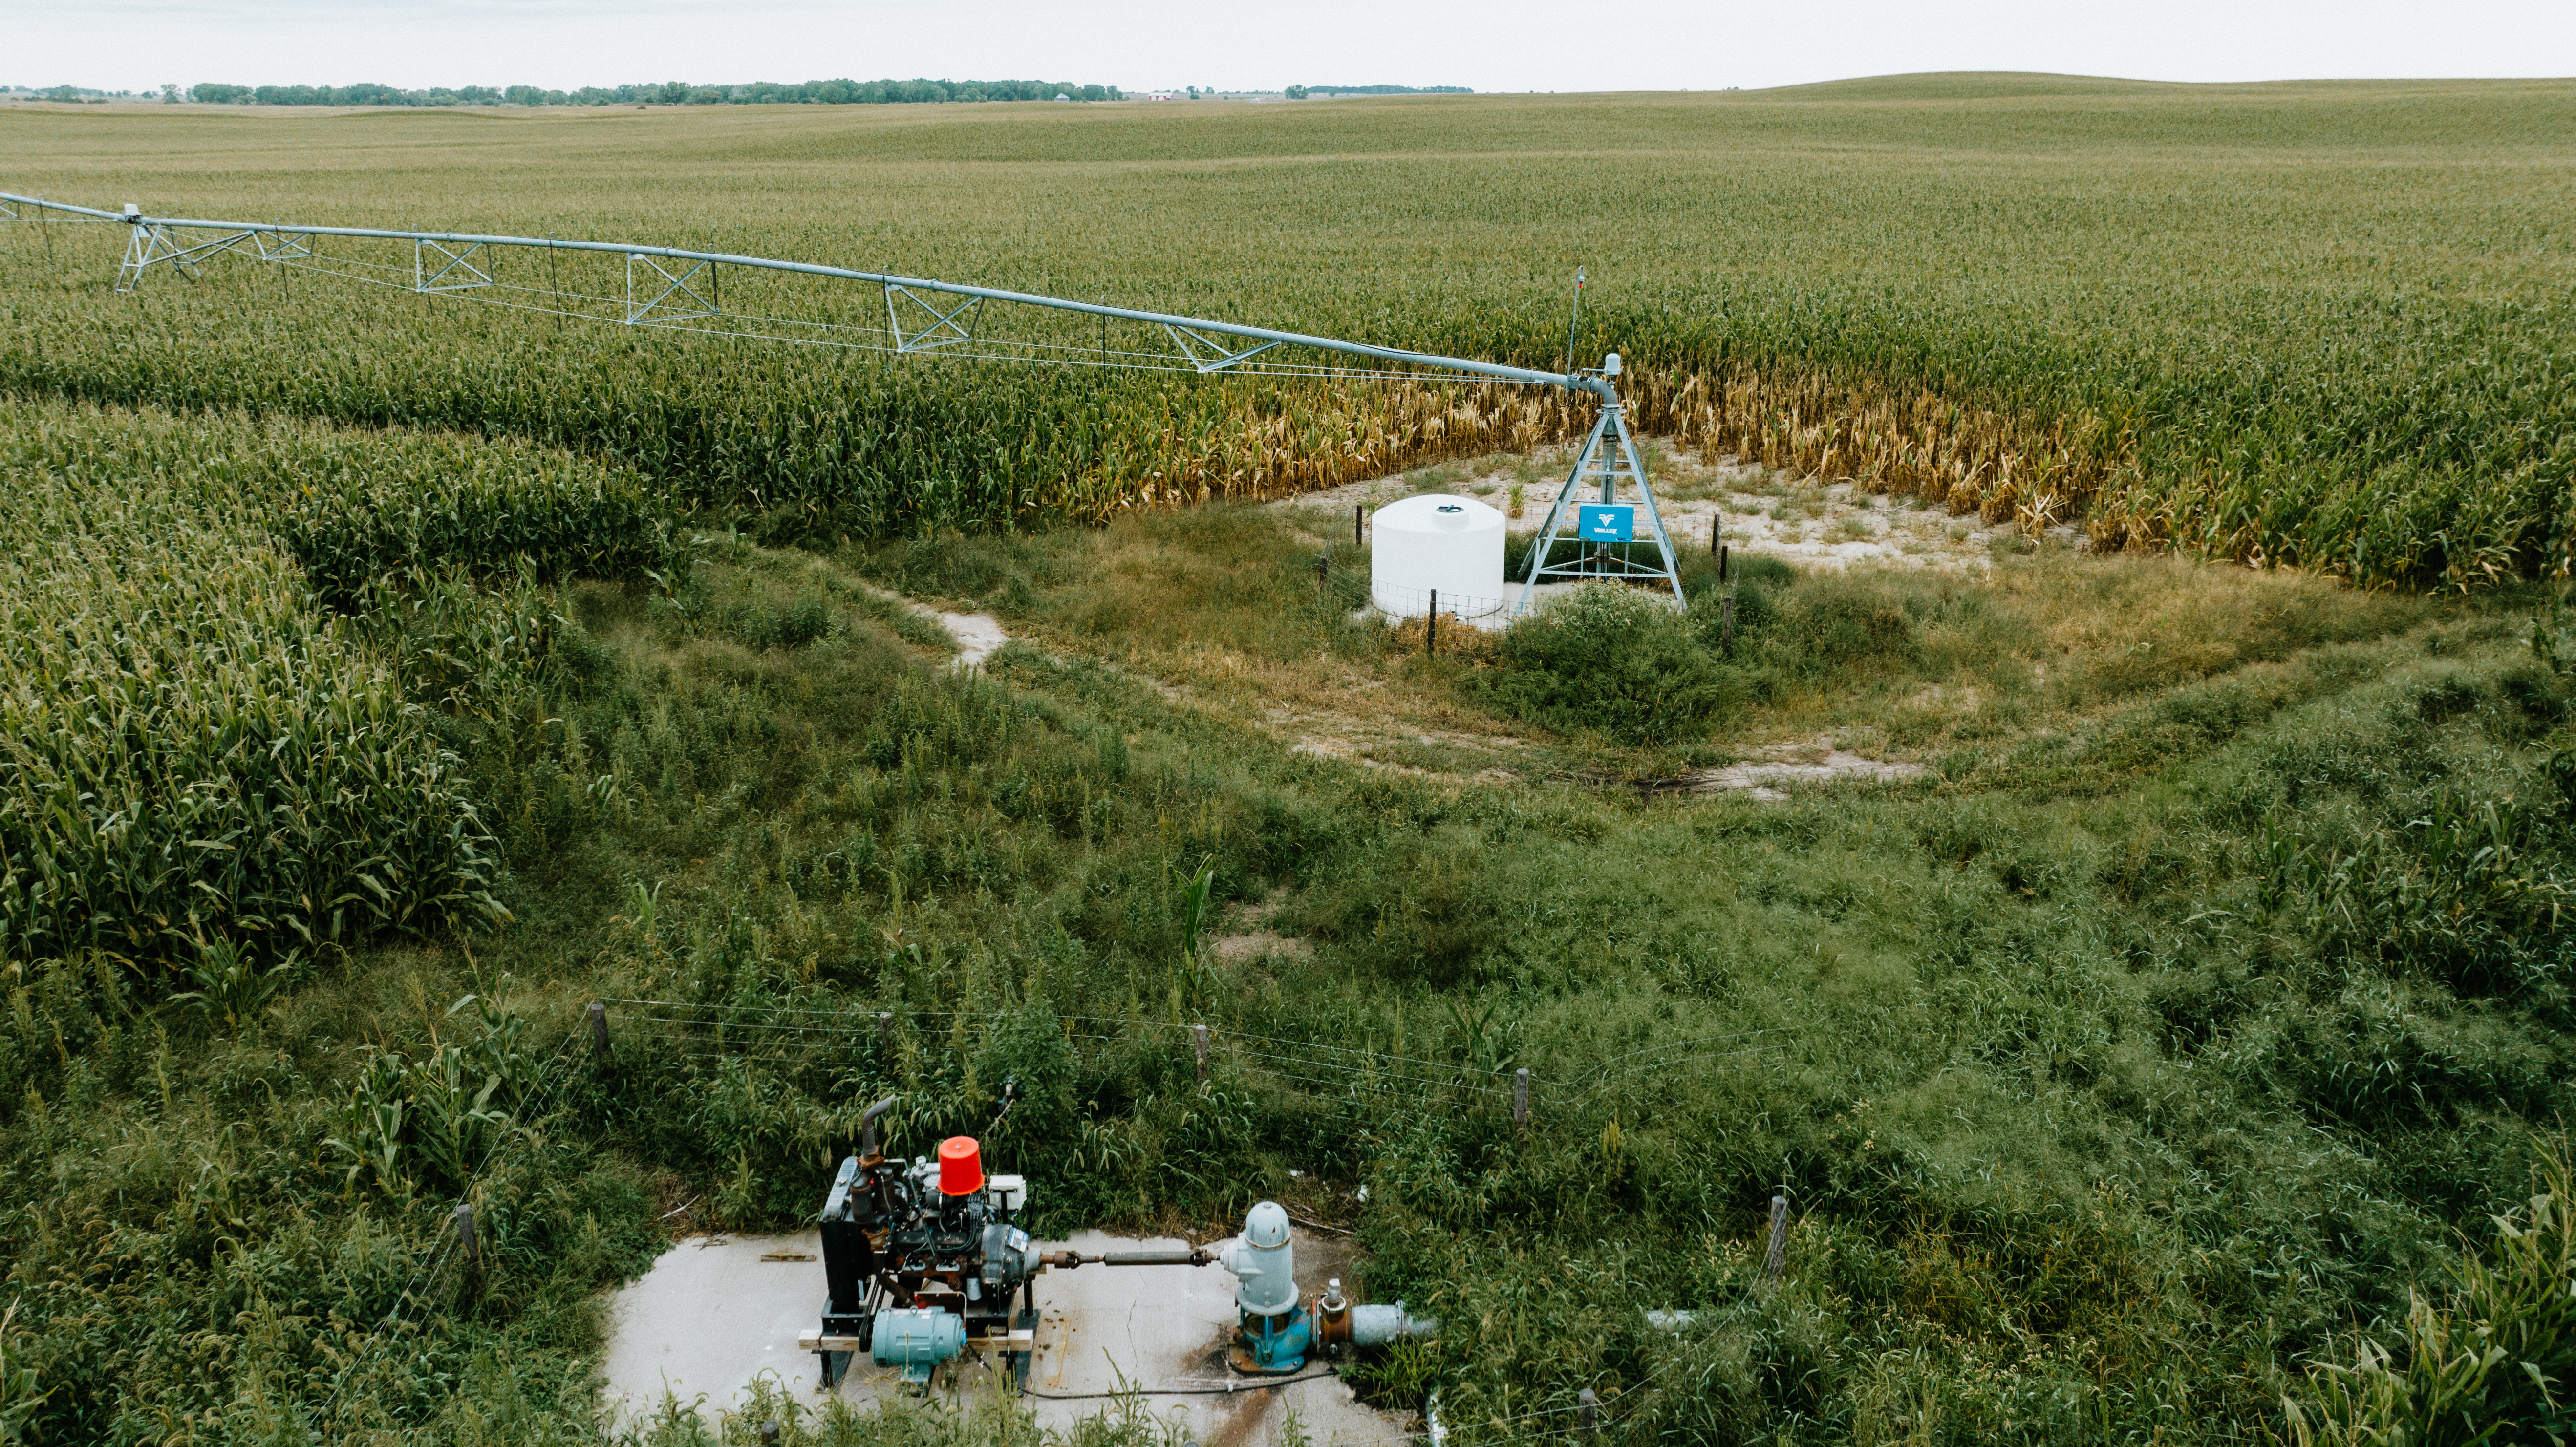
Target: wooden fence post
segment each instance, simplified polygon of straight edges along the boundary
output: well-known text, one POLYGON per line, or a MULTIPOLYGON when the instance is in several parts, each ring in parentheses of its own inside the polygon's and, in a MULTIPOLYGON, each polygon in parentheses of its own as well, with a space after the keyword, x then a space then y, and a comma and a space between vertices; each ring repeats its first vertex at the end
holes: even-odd
POLYGON ((1197 1084, 1204 1087, 1207 1081, 1208 1049, 1208 1028, 1203 1024, 1193 1026, 1197 1084))
POLYGON ((1789 1202, 1785 1196, 1774 1195, 1771 1202, 1770 1232, 1763 1274, 1765 1282, 1776 1282, 1783 1273, 1785 1265, 1789 1202))
POLYGON ((469 1271, 479 1267, 479 1245, 473 1208, 470 1203, 460 1201, 453 1212, 454 1225, 458 1235, 462 1260, 469 1271))
POLYGON ((602 1069, 608 1068, 611 1058, 611 1040, 604 1003, 594 1001, 587 1006, 586 1015, 592 1039, 595 1062, 602 1069))
POLYGON ((1528 1127, 1530 1112, 1530 1071, 1525 1067, 1516 1068, 1514 1078, 1512 1112, 1515 1130, 1525 1134, 1528 1127))
POLYGON ((1595 1390, 1587 1387, 1581 1390, 1578 1398, 1580 1418, 1579 1429, 1586 1444, 1597 1441, 1598 1415, 1598 1399, 1595 1390))

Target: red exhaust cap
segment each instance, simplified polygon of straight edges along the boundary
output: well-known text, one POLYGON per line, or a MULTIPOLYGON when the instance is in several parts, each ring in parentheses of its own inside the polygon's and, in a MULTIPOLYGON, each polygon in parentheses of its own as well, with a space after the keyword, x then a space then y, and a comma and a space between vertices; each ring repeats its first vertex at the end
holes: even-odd
POLYGON ((944 1140, 938 1148, 941 1192, 949 1196, 972 1195, 984 1187, 979 1144, 975 1138, 960 1135, 944 1140))

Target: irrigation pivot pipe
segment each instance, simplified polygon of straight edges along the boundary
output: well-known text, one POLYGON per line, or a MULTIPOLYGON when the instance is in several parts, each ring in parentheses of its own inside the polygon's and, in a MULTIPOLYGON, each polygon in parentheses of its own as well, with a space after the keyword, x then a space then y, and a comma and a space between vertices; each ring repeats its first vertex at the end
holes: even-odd
MULTIPOLYGON (((641 244, 475 233, 152 216, 131 202, 119 213, 0 191, 0 203, 42 207, 129 228, 116 289, 133 292, 156 266, 193 278, 200 264, 225 253, 425 295, 441 295, 587 320, 737 338, 916 355, 1174 372, 1395 381, 1437 371, 1592 395, 1599 414, 1541 528, 1515 611, 1527 611, 1541 582, 1602 579, 1664 585, 1675 608, 1685 605, 1674 552, 1616 389, 1622 361, 1614 351, 1594 370, 1549 371, 1270 328, 983 286, 779 259, 641 244), (723 266, 876 285, 883 291, 885 325, 726 311, 716 278, 723 266), (598 254, 623 261, 622 296, 504 283, 495 258, 509 249, 561 254, 598 254), (985 328, 979 308, 985 304, 1101 318, 1104 339, 1098 348, 985 328), (403 243, 410 251, 407 267, 322 252, 324 237, 403 243), (1150 345, 1114 351, 1107 343, 1106 322, 1113 319, 1147 327, 1150 345), (1302 349, 1379 364, 1373 368, 1289 361, 1277 348, 1302 349), (1572 564, 1552 564, 1554 544, 1567 534, 1587 545, 1572 564), (1627 544, 1651 541, 1658 553, 1653 567, 1631 556, 1627 544), (1577 495, 1597 488, 1597 503, 1578 503, 1577 495), (1614 558, 1602 542, 1622 544, 1614 558)), ((1355 541, 1364 542, 1364 510, 1355 510, 1355 541)))
MULTIPOLYGON (((1616 386, 1604 376, 1575 371, 1553 372, 1241 324, 944 281, 769 258, 630 243, 586 241, 493 234, 329 226, 153 216, 131 206, 119 213, 0 191, 0 201, 44 206, 131 227, 133 241, 118 289, 129 291, 147 268, 165 263, 184 270, 220 252, 261 243, 316 237, 364 238, 426 244, 452 254, 457 248, 522 248, 552 252, 587 252, 844 279, 902 290, 1033 306, 1260 342, 1262 346, 1199 361, 1201 371, 1239 370, 1254 355, 1285 344, 1385 362, 1589 393, 1616 406, 1616 386), (171 232, 211 233, 208 239, 184 246, 171 232)), ((938 338, 917 333, 902 350, 920 350, 938 338)), ((435 288, 425 268, 416 289, 468 289, 465 285, 435 288)), ((272 251, 264 259, 303 259, 300 249, 291 257, 272 251)))

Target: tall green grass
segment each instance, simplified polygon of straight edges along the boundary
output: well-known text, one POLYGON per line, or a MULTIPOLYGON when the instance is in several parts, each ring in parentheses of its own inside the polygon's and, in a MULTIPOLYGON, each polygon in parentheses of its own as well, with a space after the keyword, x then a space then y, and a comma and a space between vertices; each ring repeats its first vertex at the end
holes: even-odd
MULTIPOLYGON (((1310 544, 1275 515, 1226 509, 1128 518, 1105 530, 889 544, 841 558, 955 596, 1018 598, 1014 619, 1128 661, 1015 647, 963 678, 886 629, 837 561, 726 544, 672 594, 589 581, 551 592, 545 659, 462 679, 435 713, 493 812, 514 923, 494 934, 369 949, 228 1019, 87 961, 26 961, 0 1018, 0 1202, 17 1317, 9 1359, 37 1366, 48 1434, 206 1439, 283 1424, 459 1441, 582 1435, 593 1294, 650 1252, 664 1212, 689 1228, 794 1226, 865 1101, 896 1094, 895 1148, 991 1123, 1006 1078, 1027 1088, 991 1149, 1036 1180, 1047 1223, 1221 1224, 1263 1194, 1360 1230, 1369 1288, 1455 1323, 1436 1344, 1372 1360, 1362 1379, 1399 1409, 1440 1390, 1444 1421, 1471 1443, 1513 1440, 1507 1421, 1596 1389, 1618 1441, 1845 1440, 1923 1428, 1939 1439, 2262 1441, 2320 1402, 2304 1364, 2348 1360, 2356 1322, 2393 1346, 2412 1285, 2443 1281, 2458 1233, 2525 1197, 2531 1130, 2565 1107, 2563 938, 2528 927, 2478 971, 2404 933, 2382 952, 2341 931, 2335 895, 2273 842, 2372 865, 2425 930, 2469 890, 2550 890, 2572 872, 2561 838, 2535 830, 2500 874, 2411 822, 2550 804, 2565 685, 2524 610, 2369 596, 2302 579, 2132 559, 2008 559, 1991 586, 1943 578, 1769 577, 1780 698, 1745 705, 1760 728, 1889 727, 1927 686, 1977 683, 2022 721, 1962 719, 1915 740, 1936 778, 1759 803, 1369 771, 1309 755, 1146 688, 1131 670, 1205 649, 1372 664, 1313 581, 1310 544), (615 1053, 519 1133, 482 1119, 564 1044, 591 994, 665 1000, 751 1039, 795 1010, 853 1011, 855 1037, 734 1053, 614 1010, 615 1053), (384 1315, 460 1189, 481 1201, 507 1252, 479 1292, 437 1296, 403 1345, 363 1357, 344 1396, 332 1342, 384 1315), (1401 1055, 1419 1080, 1286 1081, 1222 1032, 1264 1036, 1292 1060, 1401 1055), (1192 954, 1192 881, 1207 877, 1201 927, 1274 930, 1303 949, 1192 954), (249 1309, 259 1343, 216 1368, 170 1369, 181 1346, 249 1309), (1912 643, 1851 666, 1835 618, 1892 609, 1912 643), (1759 1251, 1772 1193, 1796 1204, 1787 1281, 1762 1287, 1759 1251), (2159 674, 2117 663, 2132 621, 2185 658, 2159 674), (1490 1079, 1521 1065, 1541 1082, 1526 1138, 1490 1079), (813 610, 827 626, 802 641, 745 622, 813 610), (1221 1032, 1204 1089, 1182 1025, 1221 1032), (1700 1312, 1680 1337, 1646 1328, 1644 1306, 1700 1312)), ((841 1441, 897 1426, 804 1424, 841 1441)), ((423 607, 410 637, 457 625, 423 607)))

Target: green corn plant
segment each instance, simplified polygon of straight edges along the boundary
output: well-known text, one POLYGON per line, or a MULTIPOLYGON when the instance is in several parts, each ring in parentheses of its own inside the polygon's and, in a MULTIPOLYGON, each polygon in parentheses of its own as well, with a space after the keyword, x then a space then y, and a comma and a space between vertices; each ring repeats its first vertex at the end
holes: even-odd
POLYGON ((2284 1399, 2284 1413, 2298 1447, 2482 1447, 2492 1443, 2563 1442, 2576 1435, 2576 1214, 2576 1179, 2561 1148, 2534 1170, 2534 1192, 2525 1206, 2493 1220, 2494 1238, 2483 1250, 2465 1250, 2454 1289, 2439 1303, 2412 1291, 2399 1346, 2385 1347, 2365 1333, 2355 1339, 2351 1364, 2327 1363, 2311 1370, 2309 1400, 2284 1399))
POLYGON ((409 1105, 410 1072, 401 1056, 371 1051, 345 1107, 341 1133, 324 1141, 325 1148, 347 1162, 343 1174, 343 1186, 353 1190, 363 1178, 389 1197, 405 1200, 412 1192, 412 1181, 403 1169, 403 1149, 409 1105))
POLYGON ((239 1031, 295 979, 302 952, 293 948, 272 964, 263 966, 239 942, 223 938, 207 939, 200 935, 196 943, 196 958, 184 967, 183 980, 193 988, 169 996, 172 1004, 192 1004, 233 1031, 239 1031))
MULTIPOLYGON (((1364 183, 1329 146, 1304 178, 1316 194, 1397 184, 1419 199, 1364 268, 1293 264, 1319 244, 1303 211, 1245 221, 1242 194, 1140 180, 1151 215, 1224 214, 1229 223, 1140 239, 1114 227, 981 242, 973 264, 995 278, 1100 277, 1124 298, 1530 365, 1562 365, 1561 297, 1527 263, 1580 242, 1572 221, 1533 222, 1534 198, 1574 199, 1550 215, 1600 216, 1656 191, 1670 244, 1625 259, 1586 309, 1580 352, 1623 351, 1636 420, 1681 445, 1928 500, 2032 531, 2073 521, 2100 547, 2176 548, 2420 588, 2477 588, 2576 568, 2575 405, 2563 376, 2570 292, 2525 240, 2563 222, 2553 190, 2479 186, 2473 165, 2387 166, 2390 135, 2420 135, 2432 155, 2546 169, 2565 144, 2508 95, 2467 90, 2407 99, 2299 97, 2332 121, 2290 139, 2263 96, 2040 100, 2069 141, 2034 177, 1985 166, 1993 112, 1814 100, 1790 123, 1757 105, 1700 114, 1678 129, 1646 107, 1582 120, 1597 147, 1516 149, 1558 121, 1495 138, 1508 172, 1463 185, 1450 116, 1387 110, 1344 141, 1371 157, 1364 183), (2160 142, 2195 147, 2211 171, 2146 215, 2113 203, 2031 208, 2034 184, 2150 191, 2170 178, 2141 157, 2160 142), (2007 211, 2022 244, 1961 266, 1955 217, 2007 211), (2301 204, 2249 215, 2239 203, 2296 173, 2301 204), (2374 265, 2315 239, 2369 234, 2374 265), (1412 225, 1436 225, 1443 247, 1412 247, 1412 225), (1730 135, 1741 164, 1706 169, 1730 135), (2141 224, 2169 241, 2140 257, 2141 224), (1833 204, 1777 206, 1809 190, 1833 204)), ((856 366, 824 351, 548 324, 451 299, 431 303, 318 280, 283 295, 263 268, 223 263, 132 308, 97 287, 30 288, 14 298, 0 380, 16 392, 204 409, 238 405, 357 427, 455 432, 492 451, 551 447, 605 462, 680 510, 719 512, 765 536, 922 536, 1228 497, 1271 498, 1456 457, 1564 440, 1584 410, 1560 397, 1468 384, 1082 374, 962 359, 856 366)), ((474 470, 453 488, 427 479, 417 509, 342 508, 333 493, 288 511, 319 577, 361 576, 370 557, 570 555, 587 527, 604 566, 660 570, 620 502, 576 484, 497 527, 474 470)), ((754 253, 828 255, 848 238, 821 153, 803 198, 710 219, 699 196, 609 165, 592 180, 520 191, 463 161, 407 175, 401 204, 487 215, 505 229, 564 207, 629 214, 643 236, 679 240, 718 224, 754 253)), ((950 255, 994 201, 964 175, 923 178, 875 221, 893 254, 950 255)), ((860 322, 870 296, 734 273, 732 301, 860 322)), ((301 211, 387 204, 332 181, 285 174, 262 197, 301 211)), ((1151 129, 1108 139, 1103 159, 1153 166, 1204 150, 1151 129)), ((113 237, 48 235, 48 269, 113 268, 113 237)), ((615 284, 606 271, 562 278, 576 288, 615 284)))
POLYGON ((321 609, 299 567, 257 527, 277 477, 268 467, 279 430, 246 421, 202 425, 8 401, 0 402, 0 518, 15 543, 0 559, 0 696, 0 950, 35 959, 91 947, 155 967, 212 969, 234 1020, 252 983, 243 960, 354 943, 373 933, 497 920, 495 844, 433 724, 355 627, 321 609), (246 954, 201 958, 199 930, 246 954), (164 477, 162 488, 134 489, 137 472, 164 477))
POLYGON ((17 1444, 31 1442, 30 1424, 38 1410, 52 1394, 50 1390, 39 1392, 37 1372, 12 1356, 12 1331, 19 1304, 14 1300, 5 1311, 0 1311, 0 1443, 17 1444))

